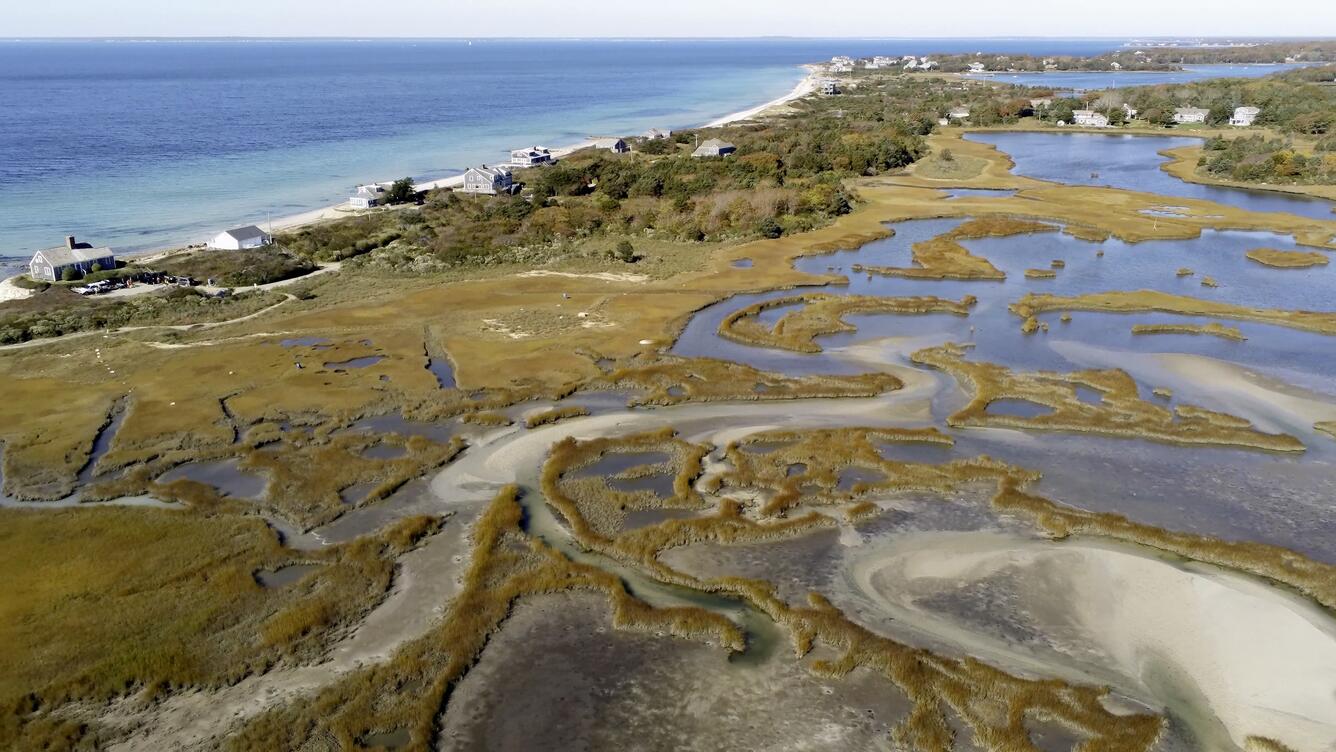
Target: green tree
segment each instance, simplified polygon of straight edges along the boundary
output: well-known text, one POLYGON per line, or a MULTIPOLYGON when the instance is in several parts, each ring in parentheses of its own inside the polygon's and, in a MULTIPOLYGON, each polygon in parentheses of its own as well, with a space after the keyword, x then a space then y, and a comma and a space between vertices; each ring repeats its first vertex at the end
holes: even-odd
POLYGON ((640 258, 636 253, 634 247, 630 241, 623 239, 617 243, 612 254, 614 258, 625 263, 636 263, 640 258))
POLYGON ((417 193, 414 181, 410 178, 406 177, 399 180, 395 181, 385 195, 386 202, 390 204, 399 204, 406 203, 415 199, 417 193))
POLYGON ((103 271, 104 270, 101 264, 95 262, 90 268, 90 273, 95 274, 103 271))
POLYGON ((772 239, 780 237, 783 233, 782 227, 776 222, 774 218, 768 217, 760 222, 759 231, 763 237, 772 239))

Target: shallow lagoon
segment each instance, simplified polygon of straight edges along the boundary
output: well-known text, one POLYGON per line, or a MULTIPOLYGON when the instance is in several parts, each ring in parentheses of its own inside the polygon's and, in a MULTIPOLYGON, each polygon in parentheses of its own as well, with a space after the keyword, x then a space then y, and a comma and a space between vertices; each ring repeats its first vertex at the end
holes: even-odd
POLYGON ((1060 183, 1107 186, 1164 195, 1211 201, 1257 212, 1286 212, 1314 218, 1333 219, 1333 202, 1269 191, 1201 185, 1180 180, 1160 169, 1165 160, 1160 151, 1201 144, 1200 137, 1164 136, 1140 136, 1117 134, 1024 132, 985 132, 966 134, 967 139, 992 145, 1009 155, 1015 162, 1014 174, 1060 183))

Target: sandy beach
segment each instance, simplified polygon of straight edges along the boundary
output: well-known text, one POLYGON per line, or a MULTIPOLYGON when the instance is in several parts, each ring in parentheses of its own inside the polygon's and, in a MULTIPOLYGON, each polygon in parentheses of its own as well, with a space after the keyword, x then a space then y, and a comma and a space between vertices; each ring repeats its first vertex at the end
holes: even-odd
POLYGON ((1243 748, 1248 735, 1270 736, 1296 749, 1330 749, 1336 738, 1336 633, 1326 615, 1311 603, 1254 579, 1203 565, 1186 566, 1162 559, 1145 549, 1090 540, 1055 543, 998 532, 916 533, 894 542, 855 553, 850 572, 853 587, 888 613, 948 639, 963 640, 966 648, 1011 653, 1023 664, 1038 652, 1079 671, 1090 668, 1107 675, 1098 676, 1143 701, 1168 708, 1192 728, 1205 749, 1243 748), (998 631, 977 619, 1002 620, 1044 637, 1025 647, 997 637, 998 631), (976 598, 979 587, 994 591, 992 602, 1009 604, 1001 611, 922 605, 976 598))
MULTIPOLYGON (((822 69, 815 65, 805 65, 806 75, 786 94, 768 102, 721 117, 700 127, 707 128, 719 127, 736 122, 755 118, 767 112, 814 93, 822 69)), ((287 231, 318 223, 357 215, 361 211, 352 209, 343 203, 270 219, 264 229, 273 232, 287 231)), ((199 239, 183 241, 176 245, 133 253, 117 254, 124 258, 132 258, 140 262, 156 260, 183 250, 188 243, 199 243, 199 239)), ((419 190, 432 190, 444 188, 457 188, 463 184, 463 174, 416 184, 419 190)), ((24 298, 32 293, 0 281, 0 302, 24 298)), ((590 145, 590 138, 579 142, 550 149, 553 157, 559 159, 590 145)))
MULTIPOLYGON (((721 117, 699 127, 708 128, 720 127, 733 123, 758 117, 770 111, 807 96, 815 91, 822 69, 815 65, 804 65, 807 75, 800 80, 791 91, 771 101, 721 117)), ((289 230, 319 222, 353 215, 357 211, 347 209, 343 204, 308 211, 275 219, 270 222, 274 231, 289 230)), ((457 188, 463 184, 463 174, 417 184, 418 190, 432 190, 444 188, 457 188)), ((559 159, 590 145, 590 139, 550 149, 554 158, 559 159)))

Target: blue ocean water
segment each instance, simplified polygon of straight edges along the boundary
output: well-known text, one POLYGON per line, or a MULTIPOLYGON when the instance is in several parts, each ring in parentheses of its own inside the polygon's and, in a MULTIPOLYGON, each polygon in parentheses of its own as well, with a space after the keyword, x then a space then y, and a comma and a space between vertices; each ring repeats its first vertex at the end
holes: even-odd
POLYGON ((503 160, 507 149, 537 143, 562 146, 589 135, 634 134, 650 128, 697 125, 782 95, 803 75, 798 65, 842 54, 858 56, 980 51, 1046 54, 1093 54, 1116 48, 1120 39, 843 39, 821 40, 765 39, 761 40, 583 41, 454 40, 24 40, 0 42, 0 256, 23 257, 70 234, 126 252, 201 241, 223 228, 338 203, 355 184, 406 176, 427 179, 450 175, 473 163, 503 160))
POLYGON ((966 74, 970 77, 1026 86, 1049 87, 1061 91, 1085 91, 1095 89, 1119 88, 1149 85, 1186 83, 1213 78, 1254 78, 1301 67, 1305 64, 1280 64, 1260 65, 1238 64, 1184 66, 1181 71, 1157 72, 1066 71, 1016 73, 966 74))

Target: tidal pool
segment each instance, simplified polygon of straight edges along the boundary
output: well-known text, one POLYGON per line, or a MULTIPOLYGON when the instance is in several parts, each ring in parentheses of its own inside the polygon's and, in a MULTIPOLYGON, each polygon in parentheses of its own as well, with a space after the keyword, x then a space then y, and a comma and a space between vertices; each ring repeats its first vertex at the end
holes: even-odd
POLYGON ((1165 160, 1160 151, 1201 144, 1201 137, 1165 136, 1137 136, 1118 134, 1027 132, 967 133, 967 139, 990 144, 1009 155, 1015 162, 1014 172, 1019 175, 1067 184, 1108 186, 1136 191, 1211 201, 1251 211, 1266 212, 1285 212, 1313 218, 1334 219, 1332 201, 1270 191, 1203 185, 1182 181, 1159 168, 1165 160))

